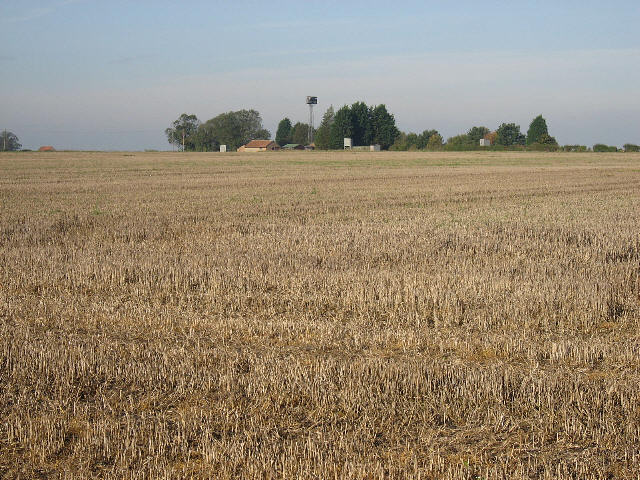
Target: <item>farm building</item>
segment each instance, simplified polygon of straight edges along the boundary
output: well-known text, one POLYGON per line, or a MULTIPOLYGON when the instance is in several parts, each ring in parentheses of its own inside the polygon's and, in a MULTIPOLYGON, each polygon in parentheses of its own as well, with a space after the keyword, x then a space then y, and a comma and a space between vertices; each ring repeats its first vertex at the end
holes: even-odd
POLYGON ((54 147, 50 146, 41 146, 38 151, 43 152, 52 152, 56 151, 54 147))
POLYGON ((282 147, 283 150, 304 150, 305 148, 305 146, 300 144, 287 144, 282 147))
POLYGON ((281 149, 276 142, 269 140, 253 140, 248 143, 238 148, 238 152, 250 152, 273 151, 281 149))

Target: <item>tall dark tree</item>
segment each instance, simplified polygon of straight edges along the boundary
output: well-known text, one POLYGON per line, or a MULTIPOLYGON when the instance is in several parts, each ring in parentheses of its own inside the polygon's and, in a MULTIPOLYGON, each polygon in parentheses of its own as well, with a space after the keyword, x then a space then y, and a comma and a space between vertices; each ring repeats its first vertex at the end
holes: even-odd
POLYGON ((291 143, 305 145, 308 143, 309 131, 309 125, 306 123, 297 122, 292 130, 291 137, 291 143))
POLYGON ((9 131, 5 130, 0 134, 0 151, 15 151, 20 150, 22 146, 19 141, 18 137, 13 133, 9 131))
POLYGON ((315 136, 315 144, 316 148, 325 150, 330 148, 330 144, 331 126, 333 123, 335 114, 334 111, 333 106, 330 106, 325 113, 315 136))
POLYGON ((489 135, 490 131, 487 127, 481 126, 474 126, 466 133, 471 143, 476 144, 474 145, 479 145, 479 141, 485 137, 488 133, 489 135))
POLYGON ((292 143, 292 124, 289 118, 284 118, 279 124, 277 129, 275 141, 281 146, 292 143))
MULTIPOLYGON (((344 138, 352 138, 354 147, 376 143, 380 145, 382 149, 388 149, 393 144, 400 133, 395 124, 395 117, 387 111, 386 106, 382 104, 375 107, 367 107, 363 102, 355 102, 352 107, 345 105, 336 112, 329 127, 328 144, 329 149, 342 149, 344 144, 344 138)), ((316 137, 318 147, 323 148, 328 123, 332 112, 327 111, 319 132, 320 138, 316 137)))
POLYGON ((351 112, 353 129, 352 136, 353 144, 363 146, 371 144, 371 139, 372 127, 371 116, 372 110, 364 102, 355 102, 350 108, 351 112))
POLYGON ((178 119, 173 122, 171 127, 168 128, 164 131, 169 143, 177 147, 181 150, 191 151, 195 149, 194 136, 200 126, 200 122, 196 116, 197 115, 183 113, 178 119))
POLYGON ((387 150, 395 141, 400 134, 400 132, 396 126, 394 116, 388 112, 384 103, 372 108, 371 115, 371 122, 372 126, 371 131, 371 143, 379 144, 383 150, 387 150))
POLYGON ((513 123, 504 123, 497 129, 496 144, 504 146, 525 145, 526 141, 526 137, 522 134, 520 130, 520 126, 513 123))
POLYGON ((344 145, 344 138, 353 138, 353 120, 351 110, 346 104, 335 113, 334 120, 331 126, 330 135, 330 149, 342 149, 344 145))
POLYGON ((548 128, 546 121, 542 116, 543 115, 539 115, 534 118, 530 125, 527 133, 526 144, 531 145, 535 143, 540 143, 540 140, 543 135, 549 136, 548 128))

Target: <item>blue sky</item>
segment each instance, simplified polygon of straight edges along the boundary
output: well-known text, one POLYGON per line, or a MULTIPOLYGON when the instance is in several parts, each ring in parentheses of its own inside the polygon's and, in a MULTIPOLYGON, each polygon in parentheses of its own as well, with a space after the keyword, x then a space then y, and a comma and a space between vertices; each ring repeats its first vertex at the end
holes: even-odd
POLYGON ((69 149, 168 149, 163 130, 183 112, 194 113, 203 121, 225 111, 252 107, 261 112, 266 127, 274 133, 279 120, 286 116, 295 121, 307 121, 306 95, 318 95, 317 124, 325 108, 361 100, 369 104, 385 103, 403 131, 439 130, 446 138, 481 124, 493 129, 503 122, 517 122, 525 132, 532 118, 542 113, 560 144, 640 143, 640 1, 482 1, 431 2, 427 1, 327 1, 323 2, 191 1, 2 0, 0 4, 0 126, 14 132, 28 149, 47 144, 69 149))

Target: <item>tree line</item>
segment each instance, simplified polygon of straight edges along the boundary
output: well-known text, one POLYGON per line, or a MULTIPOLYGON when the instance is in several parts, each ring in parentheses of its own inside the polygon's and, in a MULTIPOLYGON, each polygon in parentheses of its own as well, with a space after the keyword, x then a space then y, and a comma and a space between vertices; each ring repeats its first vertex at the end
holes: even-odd
POLYGON ((546 121, 542 115, 538 115, 531 122, 526 134, 522 133, 520 126, 514 123, 503 123, 494 132, 484 126, 473 126, 465 133, 448 138, 445 142, 437 130, 425 130, 421 134, 401 132, 396 141, 389 149, 398 151, 421 150, 467 151, 485 149, 498 150, 564 151, 569 152, 615 152, 619 151, 632 152, 640 152, 640 147, 634 144, 626 143, 621 151, 618 147, 601 144, 596 144, 591 148, 584 145, 559 145, 555 137, 550 135, 546 121), (480 146, 480 139, 487 139, 489 146, 480 146))
MULTIPOLYGON (((364 146, 378 144, 385 150, 434 150, 457 151, 487 149, 501 150, 506 149, 561 151, 574 152, 612 152, 621 151, 617 147, 598 143, 591 148, 584 145, 568 145, 560 146, 554 137, 550 135, 546 121, 541 114, 533 119, 526 134, 522 133, 519 125, 512 123, 503 123, 494 132, 484 126, 473 126, 465 133, 450 137, 445 141, 436 129, 425 130, 420 133, 402 133, 396 126, 394 115, 388 112, 385 105, 368 106, 363 102, 356 102, 350 106, 346 104, 336 112, 331 105, 324 114, 320 126, 314 131, 315 147, 322 150, 343 149, 345 138, 351 138, 354 145, 364 146), (480 147, 480 139, 487 139, 491 147, 480 147)), ((218 151, 221 145, 226 145, 228 150, 234 150, 254 139, 271 139, 271 133, 265 129, 259 111, 243 109, 219 114, 203 123, 193 114, 184 113, 164 131, 169 143, 180 150, 191 151, 218 151)), ((308 143, 309 125, 299 121, 294 126, 289 118, 285 118, 279 123, 275 140, 279 145, 308 143)), ((23 149, 19 139, 12 131, 4 130, 0 135, 0 151, 17 151, 23 149)), ((640 152, 640 146, 626 142, 622 150, 626 152, 640 152)))
POLYGON ((550 135, 546 121, 540 114, 531 123, 526 135, 521 132, 520 126, 514 123, 503 123, 494 132, 484 126, 473 126, 465 133, 448 138, 445 142, 437 130, 426 130, 420 134, 412 133, 402 133, 391 147, 392 150, 439 150, 460 151, 481 149, 480 141, 483 139, 487 140, 487 144, 496 149, 520 149, 543 150, 557 150, 559 146, 555 138, 550 135))
MULTIPOLYGON (((493 131, 485 126, 473 126, 465 133, 449 137, 446 141, 436 129, 427 129, 420 133, 402 132, 397 128, 394 115, 389 113, 385 105, 369 106, 360 101, 342 107, 335 112, 332 105, 327 109, 318 128, 313 131, 316 149, 325 150, 340 150, 344 148, 344 138, 351 138, 354 146, 380 145, 383 150, 405 151, 420 150, 464 151, 485 149, 498 150, 526 150, 584 152, 615 152, 620 150, 616 147, 598 143, 591 148, 584 145, 559 145, 555 137, 550 135, 546 119, 540 114, 531 121, 526 134, 521 131, 521 127, 515 123, 503 123, 493 131), (486 139, 488 146, 480 146, 481 139, 486 139)), ((181 150, 192 151, 218 151, 220 145, 227 145, 227 150, 234 150, 254 139, 271 139, 270 132, 263 127, 260 114, 255 110, 240 110, 223 113, 203 123, 194 115, 182 114, 165 132, 169 143, 181 150)), ((310 128, 307 123, 299 122, 294 123, 286 116, 278 125, 274 141, 281 146, 292 144, 307 145, 310 128)), ((640 152, 638 145, 627 143, 622 150, 629 152, 640 152)))

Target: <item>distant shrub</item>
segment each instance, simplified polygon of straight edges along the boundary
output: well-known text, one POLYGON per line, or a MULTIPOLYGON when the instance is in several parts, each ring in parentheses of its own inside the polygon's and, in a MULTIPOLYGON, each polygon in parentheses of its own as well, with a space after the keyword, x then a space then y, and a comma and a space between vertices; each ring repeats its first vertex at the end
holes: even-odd
POLYGON ((564 145, 564 146, 560 148, 565 152, 585 152, 590 151, 588 147, 584 145, 564 145))
POLYGON ((443 147, 445 151, 472 151, 481 150, 481 147, 473 145, 466 144, 446 143, 443 147))
POLYGON ((633 144, 625 144, 624 147, 625 152, 639 152, 640 150, 640 146, 633 144))
POLYGON ((554 152, 559 150, 559 146, 556 144, 549 144, 537 143, 538 142, 531 144, 527 147, 528 150, 535 151, 554 151, 554 152))
POLYGON ((616 152, 618 151, 617 147, 613 146, 609 146, 604 144, 595 144, 593 147, 593 151, 596 152, 616 152))

